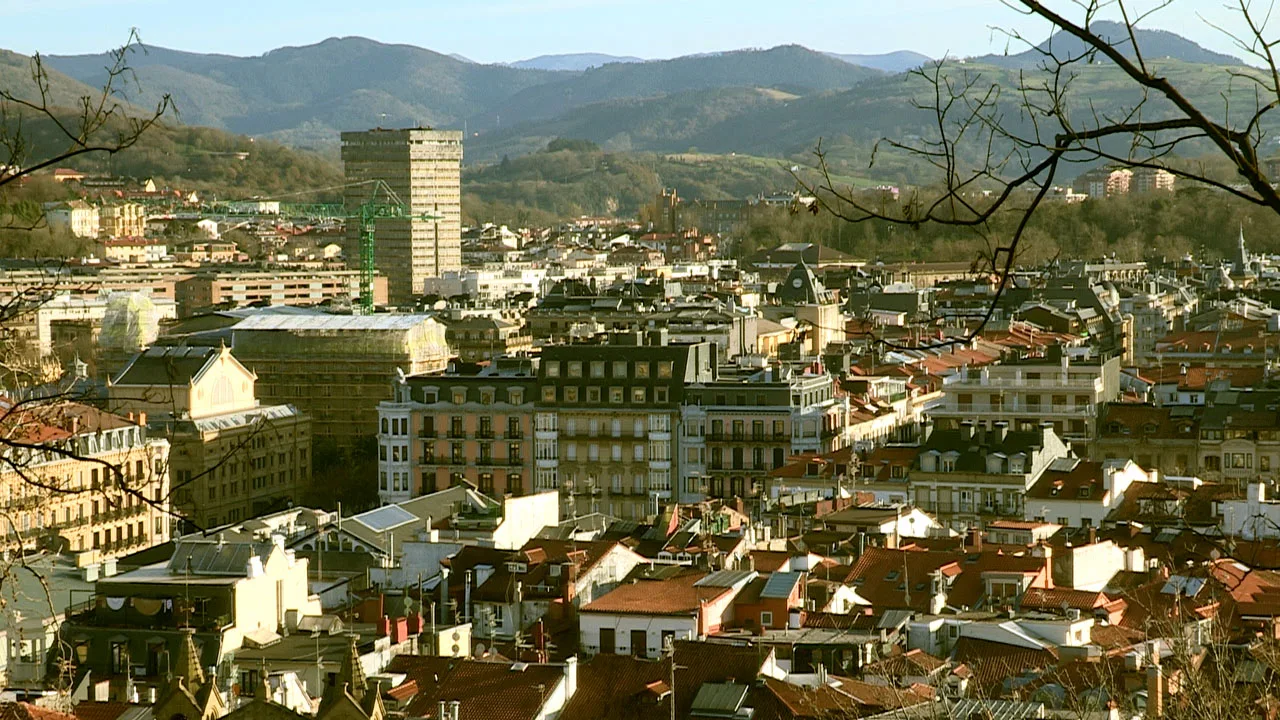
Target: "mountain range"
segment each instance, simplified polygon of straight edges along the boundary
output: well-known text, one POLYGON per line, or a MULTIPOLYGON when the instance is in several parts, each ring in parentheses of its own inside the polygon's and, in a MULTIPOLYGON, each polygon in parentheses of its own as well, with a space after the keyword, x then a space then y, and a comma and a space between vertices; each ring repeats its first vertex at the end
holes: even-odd
MULTIPOLYGON (((928 56, 908 51, 878 55, 833 54, 792 45, 655 60, 590 53, 544 56, 506 65, 478 63, 414 46, 386 44, 359 37, 342 37, 247 58, 149 47, 130 58, 138 80, 128 88, 126 98, 146 108, 165 92, 172 94, 184 124, 207 126, 333 154, 339 131, 379 126, 434 126, 466 130, 466 161, 481 164, 536 151, 558 136, 593 140, 606 151, 705 152, 791 158, 809 152, 820 138, 850 167, 868 161, 871 144, 880 137, 928 134, 934 118, 912 106, 930 90, 917 74, 903 72, 931 61, 928 56)), ((1159 59, 1164 73, 1194 99, 1216 99, 1228 88, 1231 71, 1250 71, 1238 59, 1215 53, 1171 32, 1142 30, 1136 36, 1146 59, 1159 59)), ((1049 51, 1060 56, 1080 50, 1077 41, 1060 33, 1035 50, 949 62, 948 71, 982 76, 982 81, 1011 87, 1049 51)), ((1102 112, 1137 101, 1113 67, 1101 64, 1080 66, 1075 91, 1102 112)), ((71 97, 104 81, 105 55, 46 56, 53 83, 71 97)), ((22 56, 0 53, 0 83, 22 67, 22 56)), ((1115 26, 1099 23, 1094 27, 1124 43, 1115 26)), ((1149 113, 1159 116, 1162 106, 1152 102, 1149 113)))

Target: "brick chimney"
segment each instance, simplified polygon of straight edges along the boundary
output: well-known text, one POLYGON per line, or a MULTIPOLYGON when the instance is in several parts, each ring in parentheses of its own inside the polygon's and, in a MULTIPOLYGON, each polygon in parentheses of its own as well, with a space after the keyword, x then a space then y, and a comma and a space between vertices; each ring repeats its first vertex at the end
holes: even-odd
POLYGON ((1144 717, 1148 720, 1158 720, 1164 717, 1164 681, 1162 669, 1159 663, 1158 651, 1154 651, 1151 665, 1147 668, 1146 675, 1147 705, 1144 717))
POLYGON ((1035 557, 1043 558, 1046 578, 1046 583, 1045 587, 1050 588, 1054 587, 1052 569, 1053 571, 1052 563, 1053 549, 1047 542, 1041 541, 1032 549, 1032 556, 1035 557))

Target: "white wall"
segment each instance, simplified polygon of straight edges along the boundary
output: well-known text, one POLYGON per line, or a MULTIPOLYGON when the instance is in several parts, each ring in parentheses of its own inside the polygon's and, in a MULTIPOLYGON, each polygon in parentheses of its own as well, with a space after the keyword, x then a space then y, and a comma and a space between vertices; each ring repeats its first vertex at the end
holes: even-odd
POLYGON ((660 657, 662 652, 662 631, 673 631, 676 639, 697 639, 697 619, 693 616, 636 616, 586 612, 579 614, 580 638, 580 647, 585 654, 596 654, 600 652, 599 641, 600 628, 615 628, 615 653, 622 655, 633 654, 630 646, 632 630, 645 630, 647 648, 643 656, 654 659, 660 657))
POLYGON ((493 534, 494 547, 500 549, 518 549, 548 526, 560 523, 560 500, 558 491, 553 490, 524 496, 505 498, 504 503, 503 521, 493 534))

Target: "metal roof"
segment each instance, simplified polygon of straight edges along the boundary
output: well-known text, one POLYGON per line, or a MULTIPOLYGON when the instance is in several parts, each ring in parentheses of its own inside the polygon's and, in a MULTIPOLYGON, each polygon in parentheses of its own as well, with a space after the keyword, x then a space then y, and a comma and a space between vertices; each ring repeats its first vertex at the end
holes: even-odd
POLYGON ((696 587, 712 587, 729 588, 741 582, 746 582, 751 580, 757 575, 754 571, 732 570, 719 570, 708 575, 695 583, 696 587))
POLYGON ((718 717, 733 717, 741 706, 749 690, 748 686, 732 683, 703 683, 697 692, 693 701, 691 711, 696 715, 718 717))
POLYGON ((769 598, 784 599, 789 597, 803 576, 801 572, 774 572, 769 577, 760 593, 760 598, 769 598))
POLYGON ((413 314, 337 315, 287 315, 265 314, 247 317, 232 327, 236 331, 400 331, 413 329, 424 322, 438 322, 429 315, 413 314))
POLYGON ((385 532, 409 523, 420 520, 417 516, 397 505, 389 505, 356 515, 351 519, 364 525, 375 532, 385 532))

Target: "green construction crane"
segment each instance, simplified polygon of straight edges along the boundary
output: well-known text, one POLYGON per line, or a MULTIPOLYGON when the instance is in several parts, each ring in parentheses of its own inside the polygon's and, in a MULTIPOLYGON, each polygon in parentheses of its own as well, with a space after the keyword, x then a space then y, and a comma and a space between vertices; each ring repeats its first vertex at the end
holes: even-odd
POLYGON ((361 313, 370 314, 374 311, 373 284, 375 269, 375 223, 381 219, 438 220, 442 217, 428 213, 413 213, 390 188, 385 181, 378 179, 348 184, 340 187, 344 188, 370 184, 374 186, 368 200, 356 207, 353 212, 341 204, 281 204, 281 216, 342 219, 347 222, 359 221, 360 263, 359 305, 361 313), (380 191, 385 198, 379 200, 380 191))

